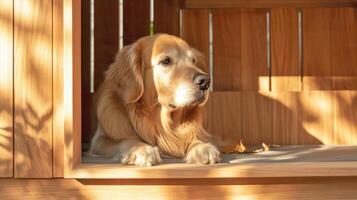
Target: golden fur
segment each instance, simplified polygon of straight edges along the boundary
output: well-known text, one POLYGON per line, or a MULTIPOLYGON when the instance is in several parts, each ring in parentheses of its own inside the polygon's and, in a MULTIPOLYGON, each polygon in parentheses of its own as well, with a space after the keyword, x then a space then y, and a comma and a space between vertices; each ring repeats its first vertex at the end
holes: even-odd
POLYGON ((205 73, 200 69, 205 65, 203 55, 176 36, 161 34, 157 35, 144 37, 131 45, 124 47, 119 53, 107 71, 105 80, 96 94, 96 115, 98 122, 98 127, 88 153, 113 157, 124 163, 145 166, 150 166, 161 162, 160 154, 165 154, 176 157, 182 158, 191 163, 198 163, 211 164, 219 161, 219 152, 215 146, 210 143, 210 135, 203 129, 200 108, 208 99, 208 90, 203 91, 196 88, 192 81, 192 77, 198 73, 205 73), (168 66, 162 62, 165 57, 172 61, 168 66))

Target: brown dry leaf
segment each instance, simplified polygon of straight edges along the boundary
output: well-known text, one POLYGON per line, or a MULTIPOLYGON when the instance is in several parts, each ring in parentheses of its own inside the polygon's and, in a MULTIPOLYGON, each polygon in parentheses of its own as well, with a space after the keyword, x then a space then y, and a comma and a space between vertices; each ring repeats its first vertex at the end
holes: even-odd
POLYGON ((273 148, 280 147, 277 145, 267 145, 264 143, 261 144, 263 145, 256 147, 258 146, 252 147, 246 147, 243 143, 241 139, 240 142, 241 143, 234 145, 226 146, 222 148, 222 152, 225 153, 256 153, 268 151, 271 149, 269 148, 273 148))

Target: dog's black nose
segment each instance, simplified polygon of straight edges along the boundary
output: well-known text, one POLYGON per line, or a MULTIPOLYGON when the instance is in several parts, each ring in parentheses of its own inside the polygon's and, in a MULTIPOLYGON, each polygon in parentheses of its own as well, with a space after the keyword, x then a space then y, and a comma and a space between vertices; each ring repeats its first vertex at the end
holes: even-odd
POLYGON ((200 73, 199 73, 195 75, 193 79, 193 82, 198 85, 201 90, 207 90, 209 87, 210 83, 210 79, 208 75, 200 73))

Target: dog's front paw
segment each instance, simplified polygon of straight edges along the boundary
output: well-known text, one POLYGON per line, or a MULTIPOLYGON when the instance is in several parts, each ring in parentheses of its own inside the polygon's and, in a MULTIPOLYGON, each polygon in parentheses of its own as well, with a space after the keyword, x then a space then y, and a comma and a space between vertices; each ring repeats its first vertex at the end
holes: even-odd
POLYGON ((220 153, 217 148, 213 145, 209 143, 200 143, 202 144, 198 144, 191 149, 186 156, 185 160, 189 163, 204 164, 212 164, 216 163, 220 161, 220 153))
POLYGON ((149 145, 145 144, 141 144, 133 147, 128 151, 122 154, 121 161, 123 163, 127 164, 131 164, 140 166, 149 167, 153 165, 155 165, 161 162, 161 159, 160 154, 157 147, 153 147, 149 145))

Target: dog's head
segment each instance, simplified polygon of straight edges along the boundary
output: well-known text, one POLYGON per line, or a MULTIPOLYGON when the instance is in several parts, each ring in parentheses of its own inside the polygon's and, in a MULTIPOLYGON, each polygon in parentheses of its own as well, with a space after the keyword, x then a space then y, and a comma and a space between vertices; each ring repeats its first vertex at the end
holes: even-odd
POLYGON ((210 82, 209 76, 202 70, 206 67, 204 56, 198 51, 190 46, 184 41, 177 37, 165 34, 158 34, 158 35, 143 37, 131 45, 124 47, 118 55, 116 61, 109 69, 106 74, 106 78, 114 82, 117 86, 123 98, 126 103, 132 103, 137 101, 141 98, 150 99, 154 99, 167 108, 172 109, 190 106, 197 106, 202 105, 208 100, 208 90, 210 82))

